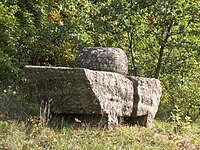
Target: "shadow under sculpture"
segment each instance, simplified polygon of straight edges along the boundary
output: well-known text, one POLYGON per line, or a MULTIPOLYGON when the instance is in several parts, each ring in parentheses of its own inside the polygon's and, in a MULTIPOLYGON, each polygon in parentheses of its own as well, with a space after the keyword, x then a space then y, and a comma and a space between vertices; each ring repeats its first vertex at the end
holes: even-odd
POLYGON ((127 57, 123 50, 116 48, 103 48, 85 48, 79 51, 75 60, 75 68, 59 67, 33 66, 26 66, 25 69, 27 80, 32 92, 32 98, 37 99, 40 103, 42 100, 47 101, 51 101, 51 112, 58 114, 66 114, 66 116, 73 118, 77 118, 81 121, 93 126, 107 127, 110 128, 115 127, 122 122, 130 124, 135 124, 150 127, 157 111, 160 101, 160 97, 162 92, 159 80, 152 78, 145 78, 129 76, 126 76, 128 71, 128 62, 127 57))

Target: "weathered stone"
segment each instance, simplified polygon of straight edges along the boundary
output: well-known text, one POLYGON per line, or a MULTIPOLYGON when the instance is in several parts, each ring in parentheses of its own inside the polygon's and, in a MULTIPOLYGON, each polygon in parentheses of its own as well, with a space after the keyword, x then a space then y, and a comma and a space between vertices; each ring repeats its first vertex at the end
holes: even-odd
POLYGON ((38 100, 39 102, 43 100, 48 101, 52 101, 51 111, 55 113, 77 114, 88 115, 102 115, 103 121, 104 126, 112 127, 118 125, 118 117, 123 116, 131 116, 133 108, 133 104, 134 100, 133 96, 134 94, 134 90, 132 81, 122 75, 117 73, 100 71, 95 71, 87 69, 75 68, 76 69, 61 67, 52 67, 26 66, 25 70, 27 79, 31 86, 34 98, 38 100))
POLYGON ((102 71, 97 71, 81 68, 50 67, 34 66, 26 66, 25 70, 27 79, 30 84, 33 95, 33 99, 37 99, 40 103, 41 101, 50 102, 51 100, 51 112, 58 114, 65 114, 75 119, 77 118, 91 124, 96 124, 102 127, 111 127, 116 126, 120 122, 131 124, 137 124, 150 127, 156 113, 159 105, 161 93, 162 92, 159 80, 150 78, 132 77, 133 76, 126 77, 118 73, 102 71))
POLYGON ((75 62, 75 67, 81 68, 85 68, 93 70, 105 71, 116 72, 121 74, 126 75, 128 71, 128 62, 127 57, 124 51, 118 48, 107 48, 98 47, 94 48, 85 48, 79 51, 79 52, 76 57, 75 62))
POLYGON ((152 78, 146 78, 129 76, 128 78, 133 82, 134 90, 134 98, 133 111, 131 116, 140 116, 144 118, 140 120, 139 123, 146 126, 151 126, 151 124, 157 112, 160 101, 160 98, 162 93, 162 89, 159 80, 152 78))

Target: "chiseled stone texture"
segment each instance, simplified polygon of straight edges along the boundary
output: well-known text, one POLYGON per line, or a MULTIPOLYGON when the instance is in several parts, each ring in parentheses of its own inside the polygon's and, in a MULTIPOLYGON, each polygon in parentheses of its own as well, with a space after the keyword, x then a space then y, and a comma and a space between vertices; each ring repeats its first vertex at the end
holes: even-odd
POLYGON ((26 66, 25 69, 27 79, 31 86, 31 90, 33 94, 33 98, 38 100, 39 102, 42 100, 48 101, 52 101, 51 111, 55 113, 80 114, 102 114, 103 116, 107 116, 107 123, 106 121, 108 127, 118 125, 118 116, 131 116, 133 109, 134 97, 133 99, 134 90, 132 81, 120 74, 111 72, 97 71, 87 69, 79 68, 52 67, 32 66, 26 66))
POLYGON ((94 47, 90 47, 88 48, 84 48, 79 51, 76 57, 75 62, 75 67, 81 68, 85 68, 93 70, 105 71, 116 72, 125 75, 128 73, 128 61, 127 57, 125 53, 122 49, 118 48, 112 48, 94 47))
MULTIPOLYGON (((147 126, 151 126, 151 124, 157 112, 160 101, 160 98, 162 93, 162 89, 160 83, 160 81, 154 78, 149 78, 137 77, 129 76, 128 78, 133 82, 134 88, 134 100, 132 116, 146 116, 146 120, 144 120, 143 125, 147 126)), ((145 117, 143 118, 145 119, 145 117)))
POLYGON ((131 76, 127 77, 118 73, 103 71, 98 71, 81 68, 52 67, 37 66, 25 66, 26 77, 31 89, 33 99, 38 100, 39 104, 42 101, 51 101, 51 112, 58 114, 65 114, 83 119, 89 123, 101 123, 100 126, 109 127, 117 126, 121 119, 124 123, 137 124, 150 127, 158 108, 162 91, 160 81, 156 79, 150 78, 135 77, 131 76))

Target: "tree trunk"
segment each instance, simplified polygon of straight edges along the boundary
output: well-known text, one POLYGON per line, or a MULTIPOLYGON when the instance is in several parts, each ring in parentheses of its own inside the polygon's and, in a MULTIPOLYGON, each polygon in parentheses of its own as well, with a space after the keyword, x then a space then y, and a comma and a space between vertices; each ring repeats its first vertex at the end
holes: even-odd
POLYGON ((135 63, 135 53, 133 49, 133 33, 131 33, 133 32, 129 33, 129 48, 131 53, 131 57, 133 68, 133 75, 137 76, 137 69, 135 63))
POLYGON ((159 57, 157 65, 155 72, 155 78, 158 79, 161 67, 162 63, 162 60, 164 52, 165 47, 169 37, 170 37, 171 27, 172 29, 172 23, 167 29, 167 30, 164 41, 163 42, 160 48, 159 55, 159 57))
POLYGON ((132 8, 133 10, 133 1, 131 0, 130 11, 131 17, 130 15, 129 21, 131 28, 131 29, 128 33, 129 44, 129 48, 131 53, 131 58, 133 67, 132 71, 133 75, 137 76, 137 69, 135 63, 135 53, 133 49, 133 29, 132 31, 133 25, 132 18, 131 18, 133 15, 132 8))

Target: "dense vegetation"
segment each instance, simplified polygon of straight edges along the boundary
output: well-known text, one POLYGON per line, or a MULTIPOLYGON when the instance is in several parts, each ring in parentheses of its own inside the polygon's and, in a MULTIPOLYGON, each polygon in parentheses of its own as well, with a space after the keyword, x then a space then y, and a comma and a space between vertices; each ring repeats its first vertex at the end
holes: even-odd
POLYGON ((155 77, 162 81, 163 93, 157 117, 160 119, 167 120, 174 122, 177 126, 181 127, 197 120, 200 114, 200 66, 199 62, 200 56, 200 2, 196 0, 115 0, 50 0, 0 0, 0 101, 0 112, 4 114, 9 113, 12 109, 13 115, 27 113, 27 110, 32 110, 32 106, 27 104, 27 96, 24 92, 24 87, 22 86, 25 81, 23 70, 24 65, 66 66, 73 67, 73 61, 78 50, 84 47, 102 46, 105 47, 118 47, 123 49, 126 53, 129 59, 129 74, 134 76, 155 77))

